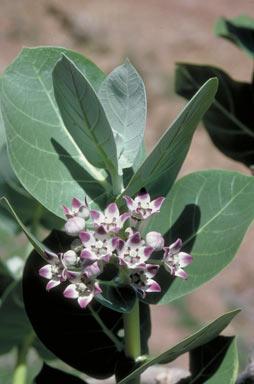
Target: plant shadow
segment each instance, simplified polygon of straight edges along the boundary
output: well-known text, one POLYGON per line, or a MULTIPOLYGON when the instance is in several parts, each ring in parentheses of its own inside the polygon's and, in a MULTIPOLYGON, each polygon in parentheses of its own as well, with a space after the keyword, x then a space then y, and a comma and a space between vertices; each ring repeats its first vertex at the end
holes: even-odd
MULTIPOLYGON (((58 143, 55 139, 51 138, 51 142, 54 148, 58 155, 60 160, 68 170, 72 177, 80 186, 88 196, 97 203, 102 210, 106 207, 109 198, 109 194, 99 182, 98 180, 91 176, 91 174, 87 171, 80 165, 74 159, 66 150, 62 145, 58 143)), ((107 180, 108 182, 109 177, 108 175, 107 180)))

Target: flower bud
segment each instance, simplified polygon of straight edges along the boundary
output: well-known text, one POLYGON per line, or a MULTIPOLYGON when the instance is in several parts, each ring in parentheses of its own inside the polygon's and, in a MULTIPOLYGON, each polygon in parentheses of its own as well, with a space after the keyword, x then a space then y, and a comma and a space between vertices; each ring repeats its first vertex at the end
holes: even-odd
POLYGON ((79 258, 78 257, 76 253, 72 250, 68 250, 68 251, 64 253, 63 257, 63 261, 66 266, 69 267, 67 266, 72 266, 76 265, 76 262, 77 264, 79 258))
POLYGON ((65 225, 65 230, 68 235, 73 236, 77 236, 80 232, 84 230, 85 226, 85 221, 83 218, 79 217, 73 217, 68 220, 65 225))
POLYGON ((88 207, 88 206, 83 205, 79 208, 78 215, 77 213, 78 217, 80 217, 86 220, 90 217, 90 211, 88 207))
POLYGON ((158 251, 163 249, 164 245, 164 239, 162 235, 158 232, 154 231, 150 231, 152 232, 147 233, 146 238, 146 244, 154 248, 155 251, 158 251))

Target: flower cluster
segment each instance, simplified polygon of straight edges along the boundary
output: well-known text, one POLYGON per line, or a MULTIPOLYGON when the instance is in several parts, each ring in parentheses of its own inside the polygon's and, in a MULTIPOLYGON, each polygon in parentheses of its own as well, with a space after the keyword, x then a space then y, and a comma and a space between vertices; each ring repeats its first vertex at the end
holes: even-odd
POLYGON ((154 231, 147 233, 146 238, 142 239, 139 229, 140 224, 148 221, 152 215, 159 213, 165 198, 161 197, 151 201, 149 194, 145 192, 140 194, 133 199, 128 196, 123 196, 126 201, 129 212, 120 213, 116 203, 111 203, 103 213, 97 210, 91 210, 85 198, 84 204, 78 198, 73 198, 71 210, 63 206, 64 213, 67 220, 65 230, 68 235, 75 237, 68 251, 56 254, 45 250, 45 257, 49 262, 39 270, 39 275, 49 280, 46 286, 47 292, 64 282, 68 282, 63 294, 66 298, 77 299, 79 306, 85 308, 94 297, 102 292, 99 278, 107 263, 112 263, 118 267, 118 274, 112 283, 118 282, 130 285, 143 299, 147 292, 160 292, 161 288, 154 278, 161 265, 172 275, 187 279, 187 273, 182 269, 192 261, 192 256, 184 252, 180 252, 182 241, 178 239, 168 247, 164 247, 164 240, 161 234, 154 231), (152 252, 164 250, 164 255, 161 261, 151 259, 152 252), (91 217, 93 221, 93 228, 87 228, 87 220, 91 217), (134 226, 129 225, 134 222, 134 226))

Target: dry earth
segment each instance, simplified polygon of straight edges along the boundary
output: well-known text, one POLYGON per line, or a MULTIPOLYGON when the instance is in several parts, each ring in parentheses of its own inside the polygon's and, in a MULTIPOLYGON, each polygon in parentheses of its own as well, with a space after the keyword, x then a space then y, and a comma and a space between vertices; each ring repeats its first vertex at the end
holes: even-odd
MULTIPOLYGON (((175 118, 186 102, 174 94, 174 66, 177 61, 212 64, 225 69, 234 77, 240 80, 247 80, 251 78, 252 64, 251 60, 229 43, 213 36, 213 26, 217 17, 222 16, 229 18, 241 13, 253 15, 254 0, 214 0, 209 2, 201 0, 72 0, 39 0, 0 0, 1 9, 0 18, 0 74, 20 51, 23 46, 52 45, 61 46, 79 51, 97 63, 105 72, 109 72, 128 56, 140 72, 145 82, 148 96, 147 145, 150 150, 161 134, 175 118)), ((253 334, 254 309, 253 305, 254 289, 253 283, 254 269, 253 257, 254 251, 253 237, 254 231, 252 226, 231 266, 201 289, 189 295, 184 308, 199 322, 206 323, 231 308, 240 306, 243 310, 226 332, 240 334, 240 344, 248 347, 248 341, 253 334)), ((235 170, 248 174, 248 170, 239 164, 228 159, 214 148, 201 125, 195 135, 191 148, 181 172, 181 176, 200 169, 219 168, 235 170)), ((175 343, 190 332, 188 327, 176 327, 182 320, 178 310, 174 307, 152 307, 153 335, 151 339, 151 350, 156 353, 175 343)), ((187 367, 187 355, 176 361, 173 365, 187 367)))

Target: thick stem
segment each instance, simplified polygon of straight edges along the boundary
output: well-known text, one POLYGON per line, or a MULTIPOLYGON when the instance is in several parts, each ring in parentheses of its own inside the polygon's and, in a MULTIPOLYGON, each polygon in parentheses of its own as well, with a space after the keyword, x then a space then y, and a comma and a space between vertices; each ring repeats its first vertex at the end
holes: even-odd
POLYGON ((123 187, 123 177, 117 173, 115 172, 111 172, 111 177, 113 192, 114 195, 117 196, 122 193, 123 187))
MULTIPOLYGON (((141 347, 140 324, 139 307, 139 303, 138 298, 131 312, 123 314, 124 326, 125 349, 125 355, 131 359, 136 360, 141 354, 141 347)), ((127 383, 129 384, 140 384, 140 376, 136 376, 127 383)))
POLYGON ((23 345, 21 345, 18 349, 18 353, 16 366, 14 371, 13 380, 13 384, 25 384, 26 382, 27 374, 27 370, 26 361, 28 352, 31 345, 36 334, 32 331, 26 338, 24 341, 23 345))

